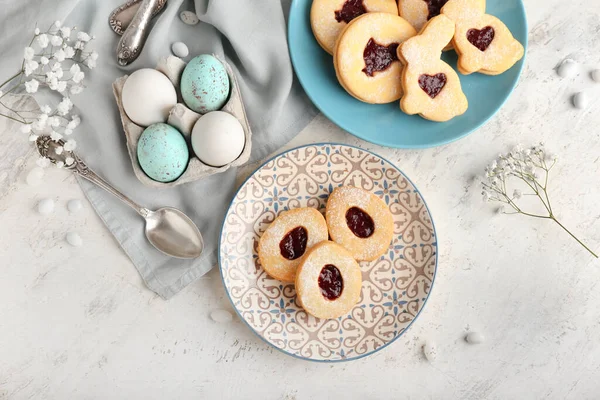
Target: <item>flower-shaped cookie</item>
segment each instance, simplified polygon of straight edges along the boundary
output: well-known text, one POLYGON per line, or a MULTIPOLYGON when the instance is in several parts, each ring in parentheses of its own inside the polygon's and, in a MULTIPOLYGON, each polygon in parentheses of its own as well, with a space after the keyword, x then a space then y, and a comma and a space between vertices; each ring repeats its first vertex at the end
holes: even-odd
POLYGON ((497 18, 482 11, 479 5, 480 0, 449 0, 443 8, 441 13, 454 21, 456 26, 453 40, 453 44, 459 56, 458 68, 461 73, 468 74, 475 72, 491 75, 501 74, 513 66, 524 54, 524 48, 512 35, 510 31, 502 21, 497 18))
POLYGON ((322 48, 330 54, 333 54, 335 43, 340 33, 347 24, 360 15, 370 12, 382 12, 397 15, 398 11, 395 0, 314 0, 311 7, 310 20, 314 36, 322 48))
POLYGON ((464 113, 468 107, 468 101, 462 90, 458 75, 451 66, 440 59, 442 50, 454 36, 454 23, 447 17, 439 15, 428 22, 424 27, 421 34, 406 41, 398 47, 398 57, 402 59, 406 65, 403 72, 402 82, 404 94, 400 102, 401 109, 409 115, 418 114, 427 119, 440 122, 446 121, 464 113))

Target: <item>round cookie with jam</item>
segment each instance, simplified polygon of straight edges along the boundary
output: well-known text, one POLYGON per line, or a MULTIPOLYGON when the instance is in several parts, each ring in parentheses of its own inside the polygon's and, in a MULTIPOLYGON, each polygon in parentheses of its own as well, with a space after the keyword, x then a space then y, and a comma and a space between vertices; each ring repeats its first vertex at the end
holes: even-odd
POLYGON ((311 25, 314 36, 321 47, 330 54, 333 54, 335 43, 342 29, 355 18, 363 14, 370 12, 382 12, 397 15, 398 11, 395 0, 313 0, 310 16, 311 25))
POLYGON ((360 299, 362 283, 362 275, 359 265, 349 252, 341 246, 331 241, 325 241, 311 249, 298 268, 295 281, 295 285, 297 296, 297 303, 302 306, 307 313, 317 318, 328 319, 336 318, 348 313, 360 299))
POLYGON ((328 240, 328 230, 324 217, 317 209, 307 207, 282 212, 269 226, 260 238, 258 246, 258 256, 262 266, 271 277, 286 282, 293 282, 296 274, 296 270, 307 250, 318 243, 328 240))
POLYGON ((379 197, 365 190, 350 186, 344 186, 335 188, 329 197, 326 208, 326 219, 331 239, 346 248, 357 261, 370 261, 376 259, 386 252, 393 238, 394 226, 392 215, 388 207, 379 197))
POLYGON ((401 79, 402 63, 398 60, 397 49, 400 44, 417 33, 415 29, 404 19, 395 15, 384 13, 367 13, 353 20, 342 32, 339 37, 334 50, 334 65, 339 82, 349 94, 364 102, 375 104, 389 103, 397 100, 402 96, 401 79))

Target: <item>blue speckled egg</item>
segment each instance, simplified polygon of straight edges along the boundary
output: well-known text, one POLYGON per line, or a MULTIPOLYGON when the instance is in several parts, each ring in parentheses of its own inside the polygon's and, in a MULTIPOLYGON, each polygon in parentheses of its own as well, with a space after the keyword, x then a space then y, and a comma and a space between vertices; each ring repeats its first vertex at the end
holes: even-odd
POLYGON ((187 167, 189 159, 189 153, 188 146, 184 137, 176 128, 164 123, 157 123, 147 127, 143 132, 139 139, 137 146, 137 151, 138 161, 142 169, 151 179, 161 182, 170 182, 175 180, 180 177, 187 167))
POLYGON ((193 58, 187 65, 181 77, 180 89, 185 104, 192 110, 203 114, 212 111, 220 110, 225 104, 229 96, 230 88, 229 78, 226 70, 223 64, 212 55, 205 54, 193 58))

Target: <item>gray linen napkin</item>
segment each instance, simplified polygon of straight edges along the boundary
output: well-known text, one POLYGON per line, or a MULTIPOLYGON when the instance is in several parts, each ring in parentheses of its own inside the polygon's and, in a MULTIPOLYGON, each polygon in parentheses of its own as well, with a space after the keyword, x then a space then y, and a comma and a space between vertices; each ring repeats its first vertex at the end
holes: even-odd
MULTIPOLYGON (((167 300, 217 264, 218 237, 225 212, 234 193, 236 171, 232 170, 171 189, 154 189, 143 186, 133 174, 111 87, 112 82, 118 77, 144 67, 154 67, 159 57, 169 55, 172 42, 183 41, 190 49, 190 54, 215 53, 224 56, 233 67, 238 77, 246 109, 253 131, 253 148, 251 161, 259 160, 283 145, 297 134, 317 114, 294 78, 288 53, 284 13, 289 9, 289 0, 281 3, 271 0, 195 0, 195 6, 199 17, 203 22, 195 26, 184 25, 179 18, 180 11, 195 9, 191 1, 169 0, 166 8, 156 20, 143 52, 135 63, 125 68, 119 67, 115 60, 115 48, 119 38, 108 27, 107 18, 110 12, 125 0, 72 0, 50 1, 26 0, 19 2, 18 8, 3 0, 8 9, 1 24, 10 23, 1 30, 11 38, 0 39, 1 54, 21 53, 36 22, 45 27, 56 19, 66 19, 66 25, 75 25, 97 36, 93 46, 99 53, 98 67, 87 75, 87 89, 73 100, 83 119, 77 134, 78 152, 94 170, 134 200, 147 207, 173 206, 182 210, 193 219, 203 233, 206 248, 202 256, 194 260, 179 260, 165 256, 153 248, 145 239, 143 220, 132 210, 107 193, 84 180, 79 180, 84 192, 96 211, 132 261, 149 288, 167 300)), ((10 72, 4 65, 0 70, 4 74, 10 72)))

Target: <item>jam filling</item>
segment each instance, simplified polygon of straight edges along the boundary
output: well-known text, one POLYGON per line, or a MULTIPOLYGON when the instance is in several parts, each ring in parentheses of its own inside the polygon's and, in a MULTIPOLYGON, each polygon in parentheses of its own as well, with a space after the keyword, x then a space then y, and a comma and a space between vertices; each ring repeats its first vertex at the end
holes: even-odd
POLYGON ((442 7, 446 4, 448 0, 423 0, 427 3, 428 9, 428 15, 427 20, 439 15, 442 7))
POLYGON ((376 43, 372 37, 367 43, 363 53, 363 57, 365 62, 365 67, 362 71, 368 76, 372 77, 374 73, 387 69, 391 63, 398 60, 397 55, 397 49, 399 45, 398 43, 392 43, 387 46, 384 46, 376 43))
POLYGON ((420 88, 428 94, 432 99, 436 97, 441 91, 445 85, 447 81, 447 76, 443 73, 437 73, 439 74, 431 75, 423 74, 419 76, 419 84, 420 88))
POLYGON ((347 0, 343 5, 341 10, 334 11, 335 19, 339 22, 345 21, 344 22, 348 23, 357 17, 368 12, 363 4, 363 0, 347 0))
POLYGON ((284 236, 279 245, 281 254, 283 257, 289 260, 294 260, 302 256, 305 252, 307 244, 308 237, 308 233, 305 227, 299 226, 290 231, 284 236))
POLYGON ((319 275, 318 283, 322 294, 325 298, 332 301, 335 300, 341 296, 343 289, 343 280, 340 272, 338 268, 332 264, 328 264, 323 267, 319 275))
POLYGON ((375 228, 373 219, 365 212, 359 208, 355 207, 351 207, 346 213, 346 219, 347 225, 354 235, 360 238, 367 238, 371 236, 374 232, 375 228))
POLYGON ((471 29, 467 31, 467 38, 470 43, 476 47, 481 51, 485 51, 489 46, 493 40, 495 35, 495 30, 491 26, 487 26, 479 30, 475 29, 471 29))

